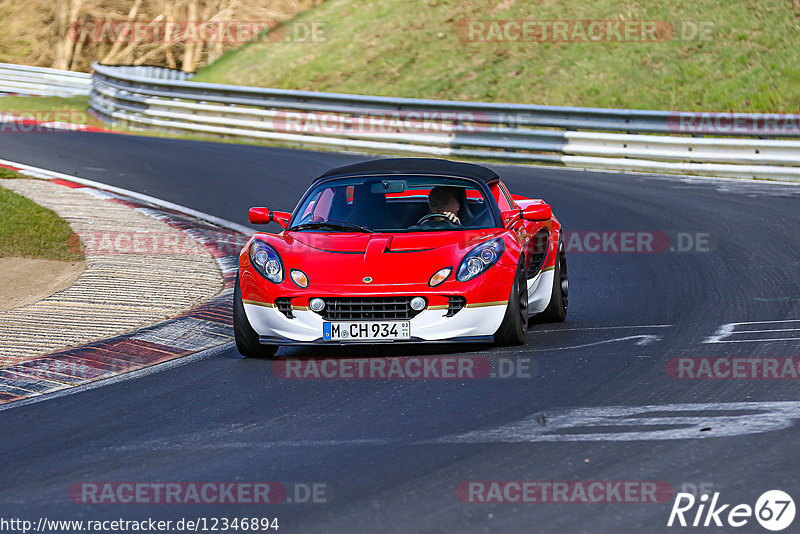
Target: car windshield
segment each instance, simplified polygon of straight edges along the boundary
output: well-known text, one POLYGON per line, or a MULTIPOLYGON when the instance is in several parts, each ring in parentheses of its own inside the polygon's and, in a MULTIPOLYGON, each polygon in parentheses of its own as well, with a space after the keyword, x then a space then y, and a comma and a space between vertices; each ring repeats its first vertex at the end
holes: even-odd
POLYGON ((314 187, 294 213, 289 231, 343 232, 405 232, 444 231, 491 228, 496 226, 495 216, 490 202, 494 199, 487 200, 476 182, 471 180, 458 178, 423 176, 394 176, 347 177, 323 181, 314 187))

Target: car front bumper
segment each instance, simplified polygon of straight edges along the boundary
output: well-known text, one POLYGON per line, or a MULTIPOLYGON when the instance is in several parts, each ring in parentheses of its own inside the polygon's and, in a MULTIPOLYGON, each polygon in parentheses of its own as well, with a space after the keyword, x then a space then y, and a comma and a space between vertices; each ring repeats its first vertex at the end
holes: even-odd
POLYGON ((426 309, 407 321, 410 325, 410 339, 396 340, 332 341, 322 340, 323 325, 326 321, 322 316, 310 310, 293 309, 293 318, 289 318, 271 304, 244 301, 245 312, 252 327, 258 334, 262 343, 287 345, 296 344, 317 344, 328 345, 361 343, 366 344, 429 342, 491 342, 503 319, 507 306, 507 301, 473 304, 469 304, 451 317, 446 316, 447 308, 426 309))

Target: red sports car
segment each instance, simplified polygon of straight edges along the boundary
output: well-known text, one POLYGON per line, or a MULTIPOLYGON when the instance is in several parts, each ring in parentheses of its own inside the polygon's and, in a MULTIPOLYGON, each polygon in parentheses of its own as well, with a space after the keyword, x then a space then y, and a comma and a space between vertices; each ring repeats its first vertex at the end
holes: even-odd
POLYGON ((241 252, 234 296, 234 331, 238 350, 247 357, 272 357, 281 345, 322 345, 355 343, 440 342, 495 342, 506 345, 523 344, 529 319, 544 322, 563 321, 567 312, 568 280, 561 226, 547 203, 511 194, 495 171, 479 165, 434 159, 405 158, 375 160, 333 169, 316 179, 291 214, 251 207, 248 220, 255 224, 277 223, 284 229, 280 234, 256 233, 241 252))

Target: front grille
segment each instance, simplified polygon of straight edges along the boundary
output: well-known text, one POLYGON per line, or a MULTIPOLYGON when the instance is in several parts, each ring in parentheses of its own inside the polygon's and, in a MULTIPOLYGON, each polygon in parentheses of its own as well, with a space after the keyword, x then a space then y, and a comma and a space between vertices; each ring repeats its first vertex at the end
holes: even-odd
POLYGON ((326 306, 320 313, 324 319, 333 321, 344 320, 409 320, 421 312, 410 309, 410 302, 413 297, 365 297, 363 298, 324 298, 326 306))
POLYGON ((277 309, 282 313, 288 318, 292 319, 294 316, 292 312, 291 299, 289 298, 278 298, 275 302, 277 309))
POLYGON ((451 317, 453 316, 466 306, 466 298, 462 296, 448 296, 448 309, 446 317, 451 317))

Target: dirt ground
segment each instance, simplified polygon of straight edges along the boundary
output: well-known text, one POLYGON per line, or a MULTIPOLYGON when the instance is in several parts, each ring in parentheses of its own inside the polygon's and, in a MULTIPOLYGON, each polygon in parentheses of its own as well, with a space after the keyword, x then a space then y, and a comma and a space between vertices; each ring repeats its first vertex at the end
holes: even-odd
POLYGON ((14 257, 0 258, 0 311, 4 311, 24 305, 36 302, 60 290, 71 286, 86 267, 85 261, 70 262, 14 257))

